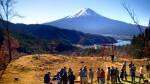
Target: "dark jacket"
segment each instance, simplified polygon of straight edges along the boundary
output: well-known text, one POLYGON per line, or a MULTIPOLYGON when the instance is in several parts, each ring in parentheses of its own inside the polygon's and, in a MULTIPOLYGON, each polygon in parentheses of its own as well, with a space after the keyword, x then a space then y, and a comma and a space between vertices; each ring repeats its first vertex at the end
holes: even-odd
POLYGON ((149 71, 150 69, 150 64, 147 64, 146 66, 146 70, 149 71))
POLYGON ((115 76, 116 74, 116 70, 115 69, 111 69, 110 73, 111 71, 111 76, 115 76))
POLYGON ((68 76, 69 84, 74 84, 75 76, 72 74, 68 76))
POLYGON ((44 83, 49 83, 51 79, 50 78, 49 74, 45 74, 44 79, 44 83))

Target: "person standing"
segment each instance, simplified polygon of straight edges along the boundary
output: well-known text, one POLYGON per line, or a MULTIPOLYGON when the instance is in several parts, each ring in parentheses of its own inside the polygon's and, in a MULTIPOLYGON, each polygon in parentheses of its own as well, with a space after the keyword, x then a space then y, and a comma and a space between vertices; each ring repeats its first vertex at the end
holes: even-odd
POLYGON ((115 54, 111 55, 111 61, 114 62, 115 56, 113 55, 115 54))
POLYGON ((127 77, 126 68, 126 61, 125 61, 122 66, 121 71, 121 78, 123 81, 125 77, 125 81, 127 81, 127 77))
POLYGON ((82 67, 79 72, 80 80, 80 84, 83 84, 83 78, 82 71, 82 67))
POLYGON ((73 72, 71 68, 69 68, 68 71, 68 75, 69 75, 73 72))
POLYGON ((133 65, 133 64, 132 60, 131 63, 129 64, 130 76, 131 74, 131 69, 133 65))
POLYGON ((88 83, 87 78, 87 66, 83 66, 85 67, 81 68, 79 73, 80 79, 80 84, 87 84, 88 83))
POLYGON ((129 69, 130 68, 133 66, 133 62, 131 61, 129 65, 129 69))
POLYGON ((116 68, 116 84, 117 82, 121 83, 119 75, 119 71, 117 67, 116 68))
POLYGON ((87 74, 88 74, 87 70, 87 66, 84 66, 83 69, 83 73, 82 71, 83 75, 83 84, 88 84, 87 74))
POLYGON ((100 84, 100 72, 101 74, 100 69, 99 67, 96 72, 97 76, 97 80, 98 84, 100 84))
POLYGON ((72 71, 68 76, 69 84, 74 84, 75 76, 72 71))
POLYGON ((90 70, 89 68, 89 83, 92 84, 93 84, 94 73, 91 68, 90 70))
POLYGON ((105 71, 102 69, 101 68, 100 75, 100 84, 105 84, 105 71))
POLYGON ((50 74, 52 73, 49 72, 45 74, 44 79, 44 83, 46 84, 50 84, 50 79, 51 81, 50 74))
POLYGON ((141 80, 142 78, 144 83, 144 75, 143 64, 140 68, 140 74, 139 83, 141 83, 141 80))
POLYGON ((122 66, 122 70, 125 71, 126 71, 126 66, 127 64, 125 60, 122 66))
POLYGON ((115 84, 116 71, 112 65, 111 74, 111 84, 115 84))
POLYGON ((150 78, 150 63, 148 62, 146 66, 147 76, 147 78, 150 78))
POLYGON ((133 65, 135 64, 133 64, 130 71, 131 73, 131 77, 132 83, 135 83, 135 77, 136 67, 133 65))
POLYGON ((110 67, 108 67, 107 72, 107 83, 109 83, 111 78, 110 77, 111 72, 110 67))
POLYGON ((61 68, 60 72, 59 70, 59 76, 58 74, 59 78, 58 76, 59 79, 59 83, 62 84, 63 82, 63 76, 64 68, 61 68))
POLYGON ((63 84, 67 84, 68 80, 67 71, 66 72, 66 67, 64 67, 62 75, 62 82, 63 84))

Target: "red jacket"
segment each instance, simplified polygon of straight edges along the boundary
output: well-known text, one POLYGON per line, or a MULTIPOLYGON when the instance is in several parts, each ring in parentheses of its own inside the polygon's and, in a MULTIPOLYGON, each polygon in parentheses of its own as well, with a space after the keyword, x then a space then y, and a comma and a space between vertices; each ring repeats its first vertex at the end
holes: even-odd
POLYGON ((101 71, 100 76, 100 78, 105 78, 105 72, 103 71, 101 71))

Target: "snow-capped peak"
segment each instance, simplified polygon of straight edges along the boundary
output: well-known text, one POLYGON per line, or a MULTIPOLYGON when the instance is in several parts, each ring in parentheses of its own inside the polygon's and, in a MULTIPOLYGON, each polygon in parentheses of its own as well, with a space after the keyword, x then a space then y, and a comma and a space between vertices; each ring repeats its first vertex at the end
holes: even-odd
POLYGON ((68 16, 67 17, 67 18, 71 18, 85 16, 101 16, 92 10, 93 9, 87 8, 82 8, 82 9, 75 13, 75 14, 68 16))

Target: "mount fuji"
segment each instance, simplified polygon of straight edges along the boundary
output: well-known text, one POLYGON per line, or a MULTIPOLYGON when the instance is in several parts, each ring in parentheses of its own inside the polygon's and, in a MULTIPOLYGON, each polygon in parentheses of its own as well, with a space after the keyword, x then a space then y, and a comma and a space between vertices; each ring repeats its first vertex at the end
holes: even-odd
MULTIPOLYGON (((133 24, 126 23, 124 22, 111 19, 110 19, 99 14, 92 10, 93 9, 88 8, 84 8, 82 9, 76 13, 72 15, 64 17, 64 18, 56 20, 56 21, 44 23, 44 25, 50 25, 66 29, 81 31, 85 33, 98 34, 117 35, 119 35, 122 36, 120 35, 130 36, 139 34, 139 31, 137 26, 133 24)), ((143 31, 144 31, 144 26, 141 26, 143 31)))

